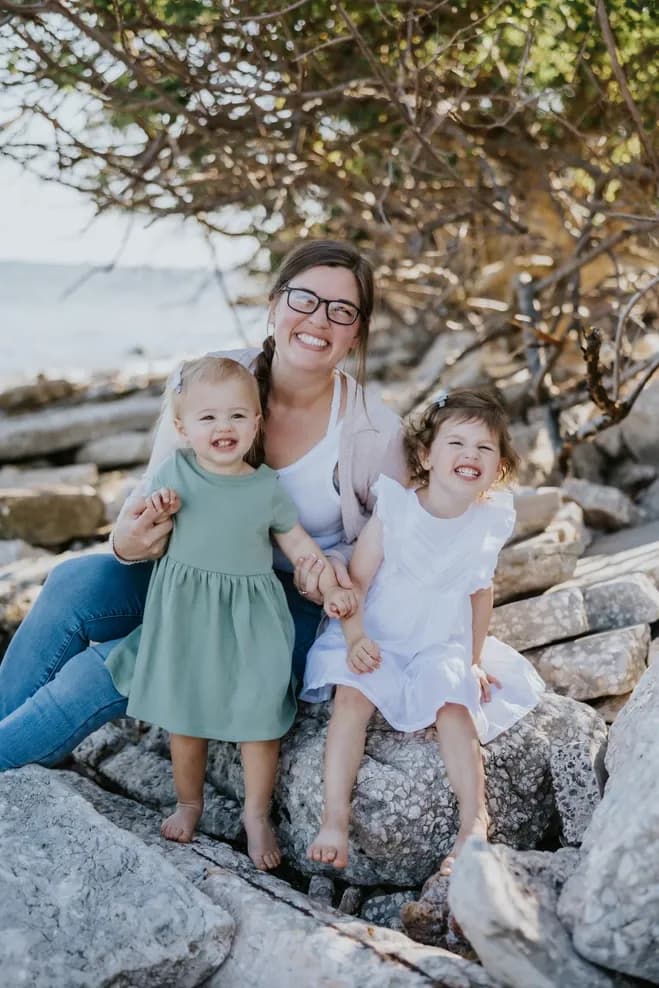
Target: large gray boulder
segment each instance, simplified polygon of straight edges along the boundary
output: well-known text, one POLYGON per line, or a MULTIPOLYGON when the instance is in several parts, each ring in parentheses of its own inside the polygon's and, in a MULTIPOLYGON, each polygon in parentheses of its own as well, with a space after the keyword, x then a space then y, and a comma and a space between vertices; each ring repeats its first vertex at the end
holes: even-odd
MULTIPOLYGON (((458 824, 456 803, 439 756, 434 728, 406 736, 393 731, 378 717, 368 732, 366 750, 353 794, 350 862, 341 876, 356 884, 388 883, 403 886, 417 885, 433 874, 455 840, 458 824)), ((484 748, 487 794, 492 838, 522 848, 534 848, 556 821, 566 840, 573 840, 577 819, 582 830, 600 797, 600 765, 607 732, 603 720, 588 707, 562 697, 546 693, 536 709, 484 748), (552 759, 564 753, 562 773, 552 772, 552 759)), ((327 721, 317 716, 302 716, 283 745, 280 776, 275 797, 281 814, 280 835, 289 860, 300 870, 309 873, 321 867, 308 861, 305 853, 319 826, 322 806, 322 763, 327 721)))
POLYGON ((0 950, 3 985, 66 988, 70 986, 130 985, 139 988, 169 984, 192 988, 205 982, 220 966, 229 952, 235 924, 228 913, 199 892, 155 852, 99 814, 85 799, 47 770, 32 766, 0 775, 0 858, 4 866, 0 873, 0 950))
POLYGON ((652 663, 612 727, 606 761, 609 777, 602 802, 595 811, 584 836, 581 862, 563 890, 559 903, 559 915, 571 930, 576 949, 589 960, 659 984, 659 856, 656 851, 659 830, 659 664, 652 663))
MULTIPOLYGON (((222 843, 199 835, 192 844, 182 845, 159 838, 160 816, 136 802, 104 791, 78 775, 59 773, 70 787, 83 795, 104 817, 142 841, 204 895, 231 915, 235 923, 235 932, 228 957, 203 988, 290 988, 291 984, 303 988, 355 988, 438 988, 497 988, 494 982, 478 964, 441 950, 415 944, 402 934, 378 927, 319 904, 275 876, 256 870, 248 858, 222 843)), ((47 988, 71 988, 68 981, 47 988)), ((178 985, 178 981, 164 980, 162 986, 178 985)))
MULTIPOLYGON (((578 840, 600 798, 602 757, 606 738, 606 724, 590 707, 548 692, 526 718, 484 748, 492 838, 523 848, 534 848, 550 830, 557 830, 567 844, 578 840)), ((405 887, 421 884, 437 867, 454 842, 458 827, 457 806, 438 752, 434 728, 408 735, 393 732, 377 714, 367 736, 367 745, 353 797, 350 864, 339 876, 356 885, 390 884, 405 887)), ((292 731, 283 742, 274 806, 285 857, 295 868, 309 875, 324 869, 308 860, 305 853, 319 827, 322 807, 322 764, 330 705, 304 706, 292 731)), ((166 734, 153 728, 142 735, 107 725, 76 750, 76 756, 114 789, 166 812, 172 800, 166 734)), ((234 838, 243 785, 238 747, 216 741, 210 745, 207 780, 214 793, 203 828, 220 837, 234 838)))
POLYGON ((578 861, 578 851, 565 849, 554 854, 547 852, 518 852, 502 846, 489 845, 477 838, 470 838, 454 866, 448 899, 453 914, 488 972, 508 988, 613 988, 631 983, 626 979, 597 967, 578 955, 567 931, 556 914, 557 893, 578 861))

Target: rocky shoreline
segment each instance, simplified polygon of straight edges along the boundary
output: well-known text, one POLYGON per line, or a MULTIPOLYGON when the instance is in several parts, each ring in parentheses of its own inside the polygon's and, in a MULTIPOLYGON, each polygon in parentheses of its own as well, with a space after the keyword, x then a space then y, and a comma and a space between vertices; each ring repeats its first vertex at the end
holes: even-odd
MULTIPOLYGON (((659 802, 654 785, 659 767, 659 624, 659 480, 659 382, 650 382, 628 419, 575 452, 572 477, 561 478, 540 420, 514 423, 516 442, 525 455, 516 529, 500 558, 492 632, 524 653, 549 685, 539 707, 484 750, 492 845, 472 840, 459 860, 451 884, 434 873, 456 834, 456 807, 430 730, 401 736, 377 718, 370 731, 355 793, 350 866, 338 877, 307 861, 305 852, 320 815, 322 752, 329 708, 304 706, 283 748, 274 809, 286 861, 280 877, 259 874, 241 852, 241 772, 235 745, 212 744, 201 837, 187 848, 161 841, 156 821, 174 800, 165 732, 132 722, 109 723, 79 746, 66 772, 30 767, 0 776, 0 860, 11 865, 0 880, 0 948, 8 984, 55 985, 319 985, 592 986, 659 984, 659 855, 659 802)), ((123 499, 143 469, 160 403, 162 378, 107 376, 77 382, 45 379, 0 394, 0 637, 2 652, 52 567, 71 554, 107 551, 105 539, 123 499)), ((450 364, 448 345, 437 343, 412 374, 383 384, 384 396, 402 413, 412 408, 440 373, 446 386, 482 380, 483 365, 450 364)))

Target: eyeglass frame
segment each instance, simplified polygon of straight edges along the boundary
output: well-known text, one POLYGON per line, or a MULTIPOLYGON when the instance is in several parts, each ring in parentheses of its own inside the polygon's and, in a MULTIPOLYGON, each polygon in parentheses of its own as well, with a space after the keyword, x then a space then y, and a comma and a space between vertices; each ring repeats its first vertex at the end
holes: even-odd
POLYGON ((325 303, 326 311, 326 316, 329 322, 338 325, 347 327, 354 326, 358 319, 363 316, 362 310, 352 302, 346 299, 328 299, 320 297, 312 290, 297 286, 291 286, 287 284, 280 289, 279 294, 286 293, 287 297, 286 301, 287 305, 291 310, 300 314, 311 315, 316 312, 321 305, 325 303), (290 302, 290 291, 299 291, 304 292, 316 298, 317 304, 314 309, 307 312, 302 311, 293 307, 290 302), (350 306, 356 310, 355 318, 350 323, 340 322, 330 317, 329 310, 329 305, 333 303, 342 303, 350 306))

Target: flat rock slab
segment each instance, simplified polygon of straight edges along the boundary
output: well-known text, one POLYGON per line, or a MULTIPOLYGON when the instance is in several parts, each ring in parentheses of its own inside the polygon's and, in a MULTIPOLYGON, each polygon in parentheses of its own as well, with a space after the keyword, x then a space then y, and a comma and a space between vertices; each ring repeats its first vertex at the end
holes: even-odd
POLYGON ((134 395, 119 400, 93 403, 65 408, 56 408, 4 418, 0 432, 0 461, 13 461, 44 455, 50 455, 57 451, 76 448, 86 442, 119 432, 151 429, 154 424, 161 408, 161 398, 148 395, 134 395))
POLYGON ((47 769, 32 766, 0 775, 0 936, 3 984, 33 988, 67 988, 118 984, 140 988, 173 985, 192 988, 205 982, 221 965, 229 951, 235 925, 229 914, 206 898, 153 850, 103 818, 88 802, 47 769))
POLYGON ((593 632, 645 623, 651 624, 659 619, 659 590, 651 579, 643 573, 634 573, 585 587, 582 589, 589 627, 593 632))
MULTIPOLYGON (((85 796, 99 812, 152 847, 203 893, 230 913, 237 926, 228 958, 203 988, 350 988, 472 988, 497 988, 495 983, 479 965, 441 950, 416 944, 403 935, 348 916, 312 900, 273 875, 257 871, 247 857, 223 844, 201 835, 189 846, 159 839, 159 816, 136 802, 100 789, 82 777, 61 772, 70 786, 85 796)), ((179 982, 162 982, 162 988, 168 988, 179 982)))
POLYGON ((580 700, 587 700, 627 693, 632 690, 645 671, 650 640, 650 632, 647 624, 641 624, 626 628, 622 628, 587 636, 568 642, 558 643, 539 649, 529 650, 525 653, 547 685, 556 692, 580 700))
POLYGON ((622 530, 618 532, 599 536, 591 543, 577 563, 573 576, 561 586, 554 588, 555 592, 571 587, 581 586, 600 582, 633 573, 645 573, 659 588, 659 520, 622 530))
POLYGON ((589 630, 587 617, 582 593, 577 587, 550 594, 545 594, 506 604, 495 608, 490 625, 489 633, 516 649, 521 651, 560 640, 584 634, 589 630))

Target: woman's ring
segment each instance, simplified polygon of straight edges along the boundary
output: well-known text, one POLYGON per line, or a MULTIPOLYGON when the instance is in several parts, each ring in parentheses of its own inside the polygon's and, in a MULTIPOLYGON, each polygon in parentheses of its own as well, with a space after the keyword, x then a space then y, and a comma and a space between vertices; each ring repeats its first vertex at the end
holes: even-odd
POLYGON ((299 591, 300 595, 305 596, 309 595, 307 594, 309 593, 305 590, 301 589, 299 591))

